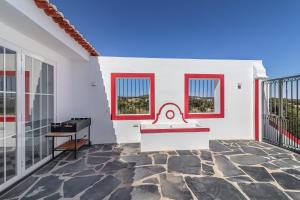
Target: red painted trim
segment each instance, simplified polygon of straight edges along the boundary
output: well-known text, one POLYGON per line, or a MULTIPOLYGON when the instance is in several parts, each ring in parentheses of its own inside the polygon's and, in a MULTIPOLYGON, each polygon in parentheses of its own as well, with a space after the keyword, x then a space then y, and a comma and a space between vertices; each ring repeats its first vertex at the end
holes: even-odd
POLYGON ((166 118, 170 120, 174 119, 175 115, 174 111, 172 110, 168 110, 165 114, 166 118), (169 113, 171 113, 171 116, 169 116, 169 113))
POLYGON ((255 82, 255 140, 258 141, 259 141, 259 134, 260 136, 259 131, 259 88, 260 90, 259 85, 259 79, 256 79, 255 82))
POLYGON ((155 117, 155 74, 153 73, 112 73, 111 76, 111 116, 112 120, 147 120, 154 119, 155 117), (116 79, 119 78, 149 78, 150 80, 150 114, 146 114, 128 115, 117 115, 116 108, 117 97, 116 96, 116 79))
POLYGON ((173 133, 177 132, 175 133, 184 132, 208 132, 211 130, 208 128, 159 128, 155 129, 140 129, 140 131, 142 134, 153 133, 173 133))
POLYGON ((2 114, 0 117, 0 122, 5 122, 3 121, 8 122, 16 122, 16 118, 15 115, 12 115, 4 117, 3 116, 2 114))
POLYGON ((223 74, 185 74, 184 87, 184 103, 185 118, 224 118, 224 108, 225 100, 224 76, 223 74), (190 78, 209 79, 219 79, 220 81, 220 113, 189 113, 189 79, 192 79, 190 78))
POLYGON ((184 115, 181 110, 179 106, 178 105, 174 103, 169 102, 164 104, 160 107, 160 108, 158 113, 157 113, 155 121, 152 122, 152 124, 153 124, 157 123, 159 116, 160 115, 163 108, 168 105, 173 105, 177 107, 182 117, 182 119, 185 123, 189 123, 185 120, 184 115))

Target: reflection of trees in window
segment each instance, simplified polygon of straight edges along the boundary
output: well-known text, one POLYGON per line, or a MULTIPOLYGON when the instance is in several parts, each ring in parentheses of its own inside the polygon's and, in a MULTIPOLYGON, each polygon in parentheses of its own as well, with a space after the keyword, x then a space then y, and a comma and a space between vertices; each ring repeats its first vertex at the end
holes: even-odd
POLYGON ((149 96, 150 90, 150 83, 149 85, 150 80, 146 78, 117 78, 117 86, 116 84, 117 90, 117 113, 120 114, 148 114, 150 113, 149 106, 150 100, 149 96))

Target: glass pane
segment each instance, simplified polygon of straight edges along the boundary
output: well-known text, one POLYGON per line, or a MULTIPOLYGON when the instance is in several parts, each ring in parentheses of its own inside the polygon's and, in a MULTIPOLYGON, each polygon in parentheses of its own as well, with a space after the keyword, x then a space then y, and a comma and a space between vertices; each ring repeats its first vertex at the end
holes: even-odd
POLYGON ((16 94, 14 93, 6 93, 6 115, 11 115, 15 116, 16 114, 16 94))
POLYGON ((211 79, 190 79, 189 82, 189 112, 192 113, 211 113, 215 112, 215 104, 214 106, 215 99, 214 94, 215 96, 215 81, 217 80, 211 79))
POLYGON ((48 94, 53 94, 54 92, 54 67, 50 65, 48 65, 48 74, 47 72, 48 76, 47 82, 48 84, 48 94))
POLYGON ((4 160, 4 140, 0 139, 0 184, 4 182, 4 163, 5 165, 4 160))
POLYGON ((31 92, 34 93, 40 93, 41 89, 41 78, 42 64, 39 60, 35 59, 33 59, 33 70, 32 77, 30 77, 32 80, 31 84, 32 82, 31 92))
POLYGON ((0 91, 3 91, 4 89, 4 48, 0 46, 0 91))
POLYGON ((41 126, 40 123, 40 111, 41 113, 40 104, 40 95, 31 95, 33 106, 32 104, 32 109, 33 117, 32 115, 33 121, 33 129, 39 128, 41 126))
POLYGON ((41 111, 42 115, 42 122, 41 120, 42 125, 40 126, 46 126, 48 122, 47 121, 47 95, 43 95, 41 96, 41 100, 42 106, 41 104, 42 113, 41 111))
POLYGON ((0 140, 4 138, 4 93, 0 93, 0 140))
POLYGON ((33 118, 32 118, 33 102, 33 98, 30 97, 33 97, 29 94, 26 94, 25 97, 25 131, 28 131, 32 129, 32 122, 33 118))
POLYGON ((116 88, 117 94, 117 113, 120 114, 149 114, 150 112, 149 106, 150 100, 150 80, 146 78, 118 78, 117 81, 117 90, 116 88))
POLYGON ((16 52, 8 49, 5 49, 5 70, 7 71, 11 71, 15 72, 16 70, 16 52))
POLYGON ((6 91, 14 91, 15 93, 16 89, 16 77, 15 72, 12 73, 6 72, 6 91))
POLYGON ((30 131, 25 133, 25 156, 26 168, 30 167, 33 163, 33 138, 32 131, 30 131))
MULTIPOLYGON (((47 151, 47 155, 50 155, 52 152, 52 143, 53 139, 54 138, 51 137, 47 138, 48 147, 47 145, 48 148, 47 151)), ((49 125, 47 128, 47 133, 49 133, 51 129, 49 125)))
POLYGON ((41 74, 42 72, 41 79, 41 93, 46 94, 47 92, 47 64, 43 63, 42 64, 42 69, 41 74))
POLYGON ((41 142, 40 129, 36 130, 33 131, 34 137, 34 164, 40 161, 41 159, 41 151, 40 146, 41 142))
POLYGON ((41 142, 42 150, 42 158, 48 157, 46 156, 48 155, 47 152, 48 149, 47 144, 47 139, 46 135, 48 130, 46 126, 45 128, 42 128, 41 130, 42 144, 41 142))
POLYGON ((6 138, 6 173, 6 181, 15 176, 16 174, 16 169, 17 171, 16 164, 16 136, 14 136, 6 138))
POLYGON ((52 123, 54 120, 54 96, 52 95, 48 95, 48 124, 52 123))

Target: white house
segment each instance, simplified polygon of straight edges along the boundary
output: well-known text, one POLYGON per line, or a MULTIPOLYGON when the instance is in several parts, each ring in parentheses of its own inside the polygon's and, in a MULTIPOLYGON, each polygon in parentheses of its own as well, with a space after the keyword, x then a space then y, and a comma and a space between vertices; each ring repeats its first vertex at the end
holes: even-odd
POLYGON ((56 8, 46 0, 1 0, 0 5, 0 116, 0 190, 4 189, 50 160, 50 141, 45 136, 50 130, 50 122, 60 122, 75 117, 92 117, 91 135, 93 144, 110 143, 141 143, 141 151, 208 148, 209 140, 216 139, 259 139, 260 125, 260 80, 267 76, 261 61, 251 60, 216 60, 194 59, 136 58, 107 57, 101 56, 56 8))

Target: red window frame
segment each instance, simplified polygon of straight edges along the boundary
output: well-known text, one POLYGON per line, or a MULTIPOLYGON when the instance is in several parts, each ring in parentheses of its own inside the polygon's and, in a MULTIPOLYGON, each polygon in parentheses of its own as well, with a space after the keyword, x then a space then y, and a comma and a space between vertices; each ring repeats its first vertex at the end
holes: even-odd
POLYGON ((155 119, 155 74, 153 73, 112 73, 111 76, 111 116, 112 120, 146 120, 155 119), (116 82, 117 78, 149 78, 150 80, 150 112, 149 114, 145 114, 127 115, 126 114, 118 115, 116 109, 117 98, 116 93, 116 82))
POLYGON ((185 118, 224 118, 224 100, 225 102, 224 95, 224 74, 185 74, 185 78, 184 82, 185 86, 184 98, 185 118), (219 79, 220 83, 220 112, 218 113, 189 113, 189 79, 193 79, 191 78, 200 79, 219 79))

